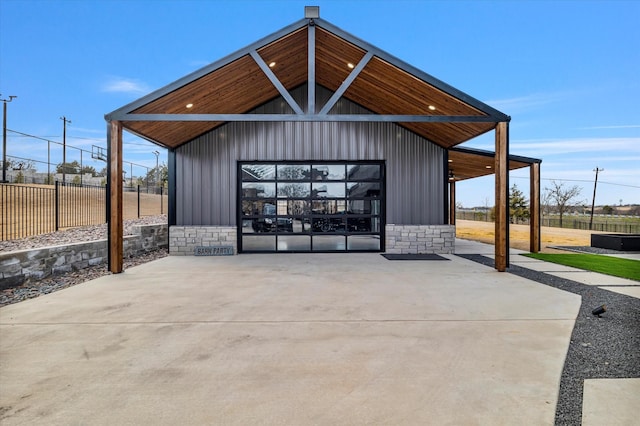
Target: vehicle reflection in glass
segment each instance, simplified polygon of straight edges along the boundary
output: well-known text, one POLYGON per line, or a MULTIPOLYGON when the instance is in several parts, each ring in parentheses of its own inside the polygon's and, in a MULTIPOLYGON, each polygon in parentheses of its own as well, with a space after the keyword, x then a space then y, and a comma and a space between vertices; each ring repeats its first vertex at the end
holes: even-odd
POLYGON ((264 203, 261 214, 263 217, 252 220, 252 228, 256 233, 273 232, 279 231, 280 232, 293 232, 293 221, 291 218, 281 217, 276 217, 276 205, 269 203, 264 203))

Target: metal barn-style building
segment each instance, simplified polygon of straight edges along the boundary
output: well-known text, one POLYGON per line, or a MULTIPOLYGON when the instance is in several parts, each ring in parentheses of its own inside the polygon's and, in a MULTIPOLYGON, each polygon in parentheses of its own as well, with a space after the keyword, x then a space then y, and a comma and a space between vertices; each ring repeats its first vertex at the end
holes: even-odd
POLYGON ((226 57, 106 115, 109 157, 109 270, 122 272, 122 129, 168 148, 170 254, 191 255, 205 247, 223 247, 236 252, 323 252, 452 253, 455 241, 455 181, 495 173, 496 215, 496 269, 503 272, 508 265, 508 169, 531 167, 532 252, 539 248, 539 160, 509 156, 509 116, 319 18, 319 8, 307 7, 302 19, 226 57), (495 132, 495 153, 455 147, 490 130, 495 132))

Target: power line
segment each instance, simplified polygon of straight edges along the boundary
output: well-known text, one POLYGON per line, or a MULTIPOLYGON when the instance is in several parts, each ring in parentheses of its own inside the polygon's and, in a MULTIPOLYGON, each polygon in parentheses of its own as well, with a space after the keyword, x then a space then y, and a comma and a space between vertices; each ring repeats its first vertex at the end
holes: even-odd
MULTIPOLYGON (((549 181, 572 182, 582 182, 591 183, 594 181, 590 180, 571 179, 549 178, 541 178, 541 180, 549 181)), ((634 188, 640 189, 640 186, 634 185, 615 183, 610 182, 598 181, 599 183, 604 184, 634 188)), ((528 177, 516 176, 510 176, 511 179, 529 179, 528 177)))
MULTIPOLYGON (((37 136, 20 132, 15 130, 7 129, 8 132, 16 133, 20 137, 24 137, 33 138, 62 145, 62 143, 51 140, 46 138, 60 137, 59 135, 47 136, 37 136)), ((98 142, 107 144, 106 143, 105 139, 99 138, 91 138, 83 137, 69 136, 69 138, 77 139, 82 140, 89 140, 98 142)), ((123 145, 131 145, 146 146, 153 147, 153 144, 149 143, 148 144, 132 142, 127 142, 123 141, 123 145)))

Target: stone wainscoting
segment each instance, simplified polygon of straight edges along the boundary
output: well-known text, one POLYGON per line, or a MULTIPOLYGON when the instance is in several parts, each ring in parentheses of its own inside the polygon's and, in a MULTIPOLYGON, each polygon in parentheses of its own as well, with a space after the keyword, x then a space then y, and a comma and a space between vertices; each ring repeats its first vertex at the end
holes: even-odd
POLYGON ((171 226, 169 234, 169 251, 170 255, 194 255, 197 247, 223 247, 221 246, 233 247, 233 254, 237 254, 237 230, 235 226, 171 226))
MULTIPOLYGON (((19 286, 30 279, 41 279, 53 274, 60 274, 106 263, 108 255, 107 239, 56 246, 46 247, 30 250, 23 250, 4 253, 0 253, 0 289, 19 286)), ((123 237, 123 257, 130 257, 163 248, 168 248, 168 227, 165 223, 154 225, 137 225, 132 228, 133 235, 123 237)))
POLYGON ((436 253, 440 254, 453 253, 455 241, 455 225, 405 225, 387 224, 385 228, 386 237, 385 241, 386 249, 386 253, 395 254, 419 254, 436 253))

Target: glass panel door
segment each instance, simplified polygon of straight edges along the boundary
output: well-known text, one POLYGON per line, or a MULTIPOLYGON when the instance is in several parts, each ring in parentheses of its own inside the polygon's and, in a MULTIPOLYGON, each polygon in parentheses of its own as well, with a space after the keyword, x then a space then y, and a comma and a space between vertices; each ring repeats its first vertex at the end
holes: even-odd
POLYGON ((240 163, 238 170, 239 190, 238 199, 239 247, 242 252, 307 252, 383 251, 384 214, 384 164, 380 162, 295 162, 271 163, 255 162, 251 163, 240 163))

